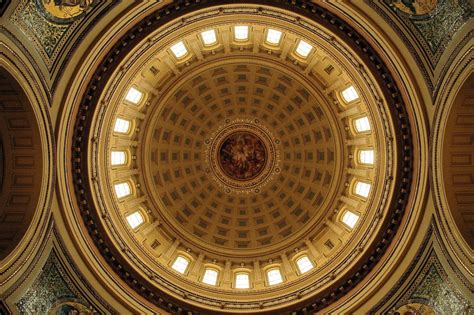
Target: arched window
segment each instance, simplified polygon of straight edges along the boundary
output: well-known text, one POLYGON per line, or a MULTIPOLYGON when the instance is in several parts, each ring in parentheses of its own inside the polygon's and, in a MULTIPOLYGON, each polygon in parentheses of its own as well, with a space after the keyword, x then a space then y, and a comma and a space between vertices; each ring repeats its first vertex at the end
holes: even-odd
POLYGON ((351 211, 347 210, 346 210, 343 215, 341 219, 342 222, 351 229, 353 229, 355 226, 359 218, 359 215, 351 211))
POLYGON ((217 43, 217 40, 216 31, 212 29, 213 30, 209 30, 201 32, 201 37, 202 41, 205 46, 209 46, 213 45, 217 43))
POLYGON ((235 288, 240 289, 246 289, 250 288, 250 278, 248 273, 244 272, 237 272, 235 276, 235 288))
POLYGON ((123 134, 127 134, 130 132, 131 122, 128 120, 120 118, 117 118, 115 122, 114 128, 114 132, 123 134))
POLYGON ((170 47, 170 49, 174 56, 178 59, 182 58, 187 55, 188 51, 183 41, 181 41, 177 43, 170 47))
POLYGON ((342 96, 345 102, 349 103, 359 98, 359 96, 355 88, 351 85, 342 91, 342 96))
POLYGON ((202 279, 202 282, 207 284, 215 286, 217 283, 218 275, 218 271, 212 268, 206 268, 202 279))
POLYGON ((235 26, 234 29, 234 36, 235 40, 240 41, 245 41, 249 39, 249 26, 241 25, 239 26, 235 26))
POLYGON ((120 199, 130 195, 131 193, 131 188, 129 182, 125 182, 121 183, 118 183, 114 185, 116 195, 118 199, 120 199))
POLYGON ((301 274, 305 273, 310 270, 314 267, 312 262, 311 261, 307 255, 301 257, 296 260, 296 263, 301 274))
POLYGON ((359 196, 366 198, 367 198, 370 192, 371 186, 371 184, 365 182, 357 181, 354 188, 354 193, 359 196))
POLYGON ((271 45, 279 45, 282 37, 282 32, 274 29, 268 29, 267 32, 266 38, 266 42, 271 45))
POLYGON ((126 218, 128 223, 132 229, 136 229, 137 228, 144 223, 144 219, 140 211, 136 211, 128 215, 127 216, 126 218))
POLYGON ((354 123, 355 128, 358 133, 370 131, 371 129, 370 123, 368 117, 366 116, 362 117, 361 117, 355 120, 354 123))
POLYGON ((297 47, 296 48, 296 52, 299 56, 304 58, 308 57, 308 56, 313 49, 313 46, 306 42, 302 40, 300 40, 297 47))
POLYGON ((186 271, 190 261, 186 257, 179 255, 175 260, 172 266, 172 269, 182 274, 184 274, 186 271))
POLYGON ((273 268, 269 270, 268 269, 267 274, 268 284, 271 285, 275 285, 283 282, 283 280, 280 269, 278 268, 273 268))
POLYGON ((125 151, 111 151, 111 165, 115 166, 122 165, 126 164, 127 160, 127 155, 125 151))
POLYGON ((127 93, 125 99, 126 101, 135 105, 139 104, 141 101, 143 97, 143 93, 135 87, 130 87, 130 88, 127 93))
POLYGON ((372 149, 363 149, 365 150, 360 150, 358 153, 358 157, 359 163, 364 164, 373 165, 374 163, 374 150, 372 149))

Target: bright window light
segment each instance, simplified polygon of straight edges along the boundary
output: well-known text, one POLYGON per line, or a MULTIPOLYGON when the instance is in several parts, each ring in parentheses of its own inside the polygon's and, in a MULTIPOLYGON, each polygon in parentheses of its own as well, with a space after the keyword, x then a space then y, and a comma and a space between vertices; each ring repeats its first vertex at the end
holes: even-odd
POLYGON ((236 40, 247 40, 249 37, 249 27, 247 26, 235 26, 234 29, 234 36, 236 40))
POLYGON ((205 270, 204 275, 202 281, 204 283, 215 286, 217 284, 218 272, 217 270, 208 268, 206 269, 205 270))
POLYGON ((363 117, 355 120, 355 128, 357 132, 362 132, 369 131, 371 128, 370 123, 368 119, 368 117, 363 117))
POLYGON ((349 86, 349 87, 342 91, 342 96, 345 101, 349 103, 350 102, 355 100, 359 98, 359 96, 357 92, 353 86, 349 86))
POLYGON ((111 154, 111 164, 114 165, 124 165, 126 162, 126 152, 122 151, 112 151, 111 154))
POLYGON ((250 287, 250 283, 249 274, 247 273, 237 273, 235 277, 235 288, 240 289, 246 289, 250 287))
POLYGON ((217 41, 216 33, 215 30, 210 30, 202 32, 201 33, 201 37, 204 44, 205 45, 212 45, 216 43, 217 41))
POLYGON ((297 265, 299 270, 302 274, 305 273, 310 270, 314 267, 308 256, 301 256, 296 262, 297 265))
POLYGON ((184 274, 189 264, 189 260, 186 258, 182 256, 178 256, 175 260, 172 266, 173 269, 178 272, 182 274, 184 274))
POLYGON ((135 212, 127 216, 127 219, 128 223, 132 229, 134 229, 140 226, 144 221, 142 214, 138 211, 135 212))
POLYGON ((279 269, 272 269, 268 271, 267 272, 267 276, 269 285, 275 285, 280 283, 284 281, 283 280, 281 273, 279 269))
POLYGON ((182 41, 181 41, 170 47, 170 48, 172 52, 175 56, 178 59, 183 57, 188 53, 187 49, 182 41))
POLYGON ((365 198, 367 198, 369 194, 371 188, 371 184, 363 182, 358 182, 360 181, 356 182, 355 188, 354 190, 355 194, 365 198))
POLYGON ((127 182, 123 182, 125 183, 119 183, 114 185, 115 190, 117 198, 119 198, 119 199, 127 196, 131 194, 131 188, 129 183, 127 182))
POLYGON ((302 57, 306 58, 312 50, 313 48, 313 46, 306 42, 302 40, 300 40, 298 45, 296 49, 296 53, 302 57))
POLYGON ((139 104, 143 96, 143 93, 134 87, 131 87, 128 91, 127 96, 126 94, 125 100, 136 105, 137 104, 139 104))
POLYGON ((359 153, 359 159, 360 163, 367 164, 374 164, 374 150, 370 149, 366 149, 368 150, 360 150, 359 153))
POLYGON ((280 42, 282 36, 282 32, 277 30, 272 29, 268 29, 266 39, 267 43, 274 45, 278 45, 280 42))
POLYGON ((350 228, 353 229, 356 224, 359 218, 359 215, 356 214, 351 211, 347 210, 345 212, 342 217, 342 222, 350 228))
POLYGON ((114 131, 114 132, 121 133, 125 134, 129 132, 131 124, 132 123, 128 120, 117 118, 115 122, 114 131))

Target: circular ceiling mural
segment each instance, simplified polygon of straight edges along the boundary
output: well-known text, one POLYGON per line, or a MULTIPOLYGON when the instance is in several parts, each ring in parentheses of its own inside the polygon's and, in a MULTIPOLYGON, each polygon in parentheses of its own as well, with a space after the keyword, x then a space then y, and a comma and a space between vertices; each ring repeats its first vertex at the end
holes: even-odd
POLYGON ((218 157, 219 165, 226 175, 235 180, 241 180, 243 181, 255 178, 256 176, 260 174, 267 161, 267 150, 262 140, 255 134, 249 131, 237 131, 227 136, 220 145, 217 153, 218 157))
POLYGON ((284 4, 280 8, 253 4, 220 4, 203 2, 190 3, 184 8, 173 5, 154 13, 135 29, 139 36, 125 36, 100 66, 83 101, 76 125, 73 165, 78 171, 74 180, 80 207, 88 226, 103 254, 119 274, 149 300, 173 312, 178 308, 205 312, 270 312, 277 308, 318 310, 349 290, 371 269, 390 242, 406 203, 411 167, 410 135, 403 103, 389 74, 369 45, 341 20, 316 5, 302 7, 284 4))

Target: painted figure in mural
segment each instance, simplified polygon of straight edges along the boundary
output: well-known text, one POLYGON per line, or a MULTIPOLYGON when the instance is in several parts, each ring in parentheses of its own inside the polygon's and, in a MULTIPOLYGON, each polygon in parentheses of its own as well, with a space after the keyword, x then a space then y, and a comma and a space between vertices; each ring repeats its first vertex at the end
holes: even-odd
MULTIPOLYGON (((68 6, 73 7, 78 6, 82 9, 86 9, 92 4, 93 0, 54 0, 54 4, 58 6, 68 6)), ((49 4, 52 1, 50 0, 45 0, 45 3, 49 4)))
POLYGON ((424 304, 418 303, 408 303, 398 308, 393 314, 394 315, 434 315, 437 313, 429 306, 424 304))
POLYGON ((266 161, 266 151, 263 142, 253 134, 244 132, 240 132, 230 135, 223 143, 220 150, 220 164, 226 174, 235 179, 242 180, 247 180, 253 178, 258 175, 263 168, 266 161))
POLYGON ((406 14, 417 15, 417 16, 426 14, 432 12, 436 8, 438 4, 438 0, 391 0, 390 3, 398 9, 406 14))
POLYGON ((41 2, 45 10, 50 15, 56 18, 63 20, 67 20, 78 17, 86 12, 95 4, 96 0, 42 0, 41 2))

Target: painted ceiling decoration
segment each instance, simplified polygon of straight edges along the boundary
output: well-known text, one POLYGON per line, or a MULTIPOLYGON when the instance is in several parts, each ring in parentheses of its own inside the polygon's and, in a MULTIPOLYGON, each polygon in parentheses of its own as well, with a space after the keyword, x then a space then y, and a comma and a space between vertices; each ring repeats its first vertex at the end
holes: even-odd
MULTIPOLYGON (((121 278, 151 302, 172 312, 212 313, 222 309, 232 312, 237 309, 266 312, 291 301, 285 309, 316 311, 336 300, 357 284, 379 259, 395 233, 409 197, 412 161, 411 136, 404 103, 389 72, 370 45, 353 29, 337 17, 316 4, 273 2, 274 8, 258 1, 244 5, 199 1, 173 4, 153 13, 128 32, 104 60, 91 82, 78 114, 72 148, 75 191, 84 221, 102 254, 121 278), (270 143, 280 142, 281 172, 273 175, 258 191, 242 195, 227 191, 205 176, 206 135, 220 135, 219 130, 227 130, 225 118, 234 119, 257 118, 270 131, 269 136, 246 133, 248 142, 258 137, 266 149, 251 153, 270 158, 270 143), (351 109, 359 117, 370 111, 371 127, 394 141, 381 142, 371 133, 356 141, 337 119, 334 105, 356 102, 361 110, 351 109), (366 242, 360 233, 345 231, 335 224, 339 208, 346 204, 362 209, 363 222, 376 232, 371 250, 362 254, 356 240, 366 242), (284 47, 273 54, 261 50, 253 43, 247 48, 234 49, 242 42, 257 40, 257 29, 264 31, 270 26, 284 30, 288 40, 295 38, 300 43, 292 53, 284 47), (345 171, 341 167, 356 143, 377 147, 377 165, 372 172, 365 169, 345 171), (315 271, 303 277, 292 270, 289 251, 314 251, 313 246, 326 246, 330 251, 317 261, 315 271), (195 259, 199 264, 208 263, 223 271, 218 290, 202 286, 187 266, 195 259), (357 88, 328 83, 320 85, 314 62, 306 61, 313 49, 332 63, 325 67, 329 82, 331 74, 347 76, 357 88), (109 169, 102 158, 128 144, 132 144, 130 170, 109 169), (214 49, 200 51, 194 32, 207 30, 212 24, 224 42, 214 49), (136 119, 137 131, 126 136, 118 135, 108 148, 101 139, 117 132, 122 120, 136 119), (249 271, 255 281, 235 299, 235 286, 241 286, 232 277, 249 271), (321 146, 320 157, 303 156, 299 151, 300 145, 314 138, 317 147, 321 146), (146 260, 148 266, 138 274, 128 261, 156 255, 158 259, 146 260), (344 255, 351 268, 331 269, 336 255, 344 255), (255 300, 252 292, 257 289, 262 292, 274 292, 272 298, 255 300), (120 233, 124 214, 135 236, 120 233), (305 177, 314 178, 314 187, 297 192, 305 177), (271 203, 276 197, 285 200, 288 210, 280 211, 271 203), (126 244, 143 241, 151 243, 137 252, 126 244), (374 184, 358 181, 356 177, 366 173, 373 177, 374 184), (126 68, 129 73, 143 72, 140 78, 124 78, 126 68), (188 35, 189 39, 173 35, 177 28, 188 35), (280 232, 265 238, 265 229, 275 229, 280 232), (262 81, 261 92, 248 83, 262 81), (258 202, 262 207, 251 210, 244 206, 258 202), (168 264, 175 270, 171 273, 159 271, 168 264), (367 80, 359 71, 368 72, 376 81, 367 80), (238 15, 246 12, 248 21, 244 24, 238 15), (288 130, 276 128, 280 119, 288 130), (383 215, 372 212, 379 207, 385 209, 383 215), (107 230, 115 231, 115 242, 108 235, 107 230), (206 13, 186 15, 199 8, 206 13), (235 42, 229 45, 225 40, 233 35, 235 42), (256 274, 268 270, 268 279, 256 274), (130 106, 139 107, 131 117, 130 106), (94 152, 91 165, 87 152, 94 152), (271 267, 278 273, 270 278, 271 267), (392 163, 403 165, 395 170, 392 163), (366 203, 380 205, 366 208, 366 203), (143 209, 131 214, 132 208, 143 209), (294 12, 305 18, 294 18, 294 12), (329 51, 340 51, 331 57, 329 51), (272 287, 273 282, 285 284, 272 287), (322 283, 331 284, 323 290, 322 283), (113 242, 123 244, 118 249, 113 242), (297 284, 304 279, 307 285, 297 284), (253 29, 241 25, 249 23, 253 29), (109 104, 106 111, 101 104, 109 104), (137 69, 134 64, 145 64, 137 69)), ((237 162, 232 166, 216 167, 228 179, 245 182, 229 169, 236 166, 237 162)), ((211 149, 207 155, 220 159, 220 151, 211 149)), ((266 173, 257 171, 247 181, 266 173)))
POLYGON ((80 42, 82 38, 101 16, 107 12, 112 7, 117 4, 115 1, 95 1, 91 0, 73 1, 68 0, 64 1, 44 0, 20 0, 9 20, 17 26, 34 46, 45 64, 51 75, 46 79, 51 82, 53 92, 61 76, 61 72, 71 54, 80 42))
POLYGON ((307 0, 192 0, 161 1, 21 0, 0 2, 0 314, 253 314, 471 314, 474 309, 472 208, 474 191, 474 166, 473 29, 472 8, 468 0, 315 1, 307 0))
MULTIPOLYGON (((424 0, 420 1, 404 0, 385 0, 379 3, 372 1, 367 1, 368 4, 376 9, 397 31, 400 36, 406 37, 406 41, 410 43, 412 53, 416 59, 421 69, 423 69, 426 81, 431 86, 433 98, 435 98, 440 84, 439 79, 443 76, 436 76, 435 73, 439 72, 438 68, 441 67, 443 72, 446 71, 446 64, 438 64, 445 50, 459 29, 466 25, 472 17, 472 4, 466 0, 424 0), (407 31, 405 32, 395 23, 391 20, 399 20, 407 31)), ((467 42, 472 36, 473 32, 471 29, 463 40, 467 42)), ((455 53, 450 57, 454 57, 455 53)))
MULTIPOLYGON (((445 256, 438 251, 446 250, 443 245, 439 243, 439 229, 434 221, 432 221, 423 241, 422 245, 418 251, 416 258, 400 279, 390 294, 380 301, 378 305, 373 308, 369 313, 374 314, 382 313, 385 314, 468 314, 474 305, 464 293, 460 291, 453 281, 454 278, 450 275, 454 270, 449 267, 445 267, 440 261, 440 257, 445 256)), ((466 286, 472 288, 472 282, 466 286)), ((461 277, 464 281, 468 282, 470 281, 461 277)), ((452 261, 450 261, 450 266, 452 266, 452 261)))

